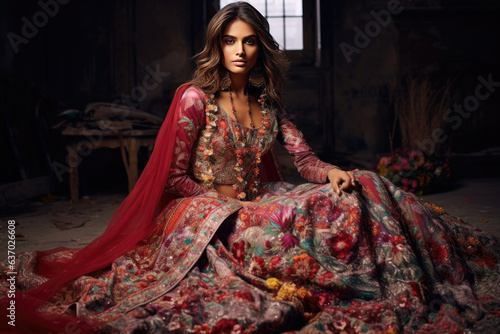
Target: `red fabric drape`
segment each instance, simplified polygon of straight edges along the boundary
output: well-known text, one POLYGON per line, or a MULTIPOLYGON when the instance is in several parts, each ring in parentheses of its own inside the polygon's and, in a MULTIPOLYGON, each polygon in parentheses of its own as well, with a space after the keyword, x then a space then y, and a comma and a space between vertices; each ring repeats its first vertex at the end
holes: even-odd
MULTIPOLYGON (((17 291, 16 298, 16 328, 9 327, 4 320, 0 325, 0 329, 27 333, 32 332, 67 331, 69 326, 74 326, 79 319, 64 316, 42 317, 35 310, 45 303, 61 288, 69 282, 85 274, 107 267, 116 259, 123 254, 133 249, 137 243, 153 232, 155 225, 155 219, 165 205, 175 198, 165 193, 164 186, 168 178, 170 165, 172 159, 180 109, 180 100, 189 85, 186 84, 178 88, 168 112, 167 116, 158 133, 153 151, 149 161, 132 191, 116 211, 104 233, 85 247, 77 251, 71 259, 63 264, 59 262, 40 261, 37 265, 37 273, 50 279, 43 284, 28 291, 17 291)), ((263 182, 269 182, 281 180, 273 150, 263 156, 261 168, 263 182)), ((76 324, 79 330, 88 331, 100 325, 87 320, 76 324)), ((3 314, 10 300, 6 298, 0 302, 3 314)), ((61 249, 38 253, 40 258, 61 249)))

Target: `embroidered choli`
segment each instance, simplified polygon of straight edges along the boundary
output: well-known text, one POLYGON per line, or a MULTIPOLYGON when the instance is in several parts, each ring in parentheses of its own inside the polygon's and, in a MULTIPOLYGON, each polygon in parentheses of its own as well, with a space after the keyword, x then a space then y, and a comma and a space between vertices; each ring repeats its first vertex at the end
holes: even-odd
POLYGON ((243 126, 228 115, 212 94, 206 101, 205 113, 207 126, 204 127, 196 145, 195 155, 193 155, 194 175, 196 179, 204 181, 203 186, 210 188, 215 184, 232 185, 236 191, 238 199, 257 199, 259 184, 259 167, 262 155, 269 151, 278 132, 278 126, 276 117, 270 115, 271 111, 265 104, 263 96, 259 99, 263 116, 261 127, 251 129, 243 126))
MULTIPOLYGON (((234 184, 237 176, 233 168, 236 163, 236 155, 234 145, 235 120, 230 117, 218 104, 215 113, 215 130, 211 136, 213 153, 208 160, 205 154, 207 134, 205 115, 207 96, 199 88, 192 86, 185 91, 180 103, 181 107, 177 134, 175 140, 174 157, 171 164, 170 173, 165 188, 166 192, 171 192, 181 197, 187 197, 202 194, 209 190, 201 186, 209 174, 213 175, 215 184, 234 184)), ((271 125, 253 130, 241 126, 237 127, 243 129, 241 138, 245 145, 242 156, 243 163, 241 163, 243 179, 249 179, 255 165, 257 145, 262 145, 260 151, 262 155, 268 151, 276 139, 289 151, 300 175, 309 182, 318 183, 326 183, 328 171, 337 167, 323 162, 311 151, 302 134, 287 117, 278 117, 276 110, 268 110, 271 125), (259 135, 264 137, 259 140, 255 140, 259 135)))

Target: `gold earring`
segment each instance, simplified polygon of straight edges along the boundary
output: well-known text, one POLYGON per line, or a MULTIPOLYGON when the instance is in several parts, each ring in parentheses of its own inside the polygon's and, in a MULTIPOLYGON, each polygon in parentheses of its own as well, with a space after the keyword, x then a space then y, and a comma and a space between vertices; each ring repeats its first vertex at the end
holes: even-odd
POLYGON ((261 69, 261 67, 256 65, 256 66, 253 67, 250 72, 249 81, 250 84, 256 87, 261 87, 264 85, 265 81, 265 79, 261 69))
POLYGON ((224 70, 221 76, 221 73, 219 73, 220 80, 219 89, 222 91, 227 91, 230 89, 231 83, 231 79, 227 70, 224 70))

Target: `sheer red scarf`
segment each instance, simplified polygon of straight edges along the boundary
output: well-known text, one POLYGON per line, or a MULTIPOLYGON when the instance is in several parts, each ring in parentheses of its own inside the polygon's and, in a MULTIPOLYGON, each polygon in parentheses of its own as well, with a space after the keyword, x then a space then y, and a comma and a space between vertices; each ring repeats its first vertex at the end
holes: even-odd
MULTIPOLYGON (((145 168, 132 191, 116 211, 104 233, 85 247, 77 251, 67 263, 42 261, 37 262, 36 273, 48 278, 46 282, 35 288, 24 292, 18 291, 16 297, 17 321, 17 328, 8 328, 26 332, 38 332, 58 330, 67 330, 68 318, 55 316, 51 319, 43 318, 35 310, 51 298, 58 290, 71 281, 85 274, 105 268, 121 255, 133 249, 137 243, 152 233, 155 227, 156 217, 168 202, 176 198, 164 192, 164 186, 168 178, 174 147, 181 105, 180 100, 189 85, 186 84, 178 88, 165 119, 158 133, 152 154, 145 168)), ((263 156, 261 166, 261 182, 267 182, 283 180, 274 148, 263 156)), ((78 329, 86 331, 97 325, 86 321, 84 325, 79 325, 78 329)), ((59 248, 51 251, 38 252, 39 258, 63 249, 59 248)), ((9 301, 5 297, 0 303, 3 311, 9 301)), ((6 322, 5 317, 0 326, 3 329, 6 322)))

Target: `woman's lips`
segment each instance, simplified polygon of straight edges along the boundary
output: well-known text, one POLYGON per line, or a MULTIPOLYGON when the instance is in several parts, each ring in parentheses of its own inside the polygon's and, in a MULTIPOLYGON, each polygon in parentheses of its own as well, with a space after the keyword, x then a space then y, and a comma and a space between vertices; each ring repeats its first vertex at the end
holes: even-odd
POLYGON ((233 64, 236 66, 242 66, 246 65, 247 62, 243 60, 237 60, 233 61, 233 64))

